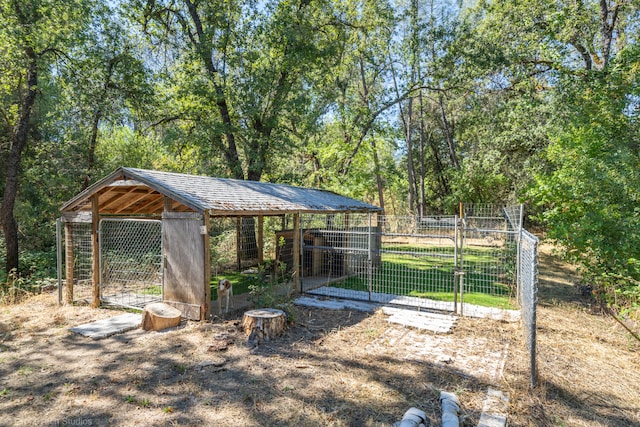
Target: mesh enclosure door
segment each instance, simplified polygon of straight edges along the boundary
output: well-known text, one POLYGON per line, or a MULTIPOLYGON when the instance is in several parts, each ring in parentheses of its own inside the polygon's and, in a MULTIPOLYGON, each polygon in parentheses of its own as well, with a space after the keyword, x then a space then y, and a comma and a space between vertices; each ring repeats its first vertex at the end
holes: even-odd
MULTIPOLYGON (((63 299, 69 302, 74 302, 91 303, 93 295, 92 264, 92 248, 91 223, 74 223, 68 222, 64 224, 65 231, 64 234, 64 243, 60 234, 60 242, 58 246, 60 251, 64 250, 64 257, 62 253, 58 256, 64 261, 64 289, 60 289, 59 294, 60 303, 63 299), (67 272, 68 269, 72 270, 73 283, 66 283, 67 272), (67 257, 67 251, 71 252, 72 257, 67 257)), ((59 274, 62 276, 62 270, 59 274)))
POLYGON ((481 301, 490 300, 492 305, 507 308, 511 308, 511 301, 515 295, 516 291, 518 248, 518 237, 522 223, 521 205, 504 207, 499 205, 487 204, 464 204, 463 237, 463 249, 461 255, 461 262, 464 273, 461 291, 464 301, 482 305, 481 301))
POLYGON ((133 308, 142 308, 147 304, 162 300, 163 283, 162 264, 162 226, 159 220, 102 219, 99 226, 100 244, 100 299, 107 304, 133 308))

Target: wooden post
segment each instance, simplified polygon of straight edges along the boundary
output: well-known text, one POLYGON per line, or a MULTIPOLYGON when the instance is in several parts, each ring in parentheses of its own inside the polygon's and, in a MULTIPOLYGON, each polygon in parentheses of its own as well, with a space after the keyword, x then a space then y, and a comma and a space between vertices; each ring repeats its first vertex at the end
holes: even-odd
POLYGON ((300 275, 300 241, 301 237, 300 214, 295 212, 294 216, 293 239, 293 264, 292 268, 293 274, 293 282, 294 288, 300 292, 302 292, 301 286, 300 275))
POLYGON ((93 296, 92 307, 96 308, 100 306, 100 261, 99 238, 98 232, 100 216, 99 215, 99 194, 94 194, 91 199, 92 213, 92 229, 91 233, 92 237, 92 270, 93 296))
POLYGON ((205 210, 203 213, 203 229, 204 233, 203 237, 204 243, 204 255, 203 259, 204 265, 204 288, 205 294, 204 299, 205 301, 202 315, 202 319, 206 320, 210 319, 211 313, 211 291, 210 282, 211 278, 210 251, 210 239, 209 235, 210 223, 210 218, 209 211, 205 210))
POLYGON ((257 232, 258 236, 257 235, 258 262, 259 264, 263 264, 264 260, 264 218, 261 214, 258 218, 258 228, 257 232))
POLYGON ((163 200, 164 208, 163 206, 164 212, 172 212, 173 210, 173 206, 172 208, 173 203, 172 199, 168 197, 165 196, 163 200))
POLYGON ((71 304, 73 303, 74 283, 74 261, 73 238, 73 225, 69 222, 65 222, 64 228, 65 232, 65 277, 66 303, 71 304))
MULTIPOLYGON (((312 251, 312 259, 311 276, 318 276, 321 274, 322 266, 322 250, 315 248, 312 251)), ((313 239, 313 246, 317 247, 320 246, 324 246, 324 238, 321 236, 314 236, 313 239)))
POLYGON ((242 265, 241 261, 242 259, 241 255, 242 251, 242 218, 237 216, 236 221, 236 251, 237 269, 239 273, 242 269, 242 265))

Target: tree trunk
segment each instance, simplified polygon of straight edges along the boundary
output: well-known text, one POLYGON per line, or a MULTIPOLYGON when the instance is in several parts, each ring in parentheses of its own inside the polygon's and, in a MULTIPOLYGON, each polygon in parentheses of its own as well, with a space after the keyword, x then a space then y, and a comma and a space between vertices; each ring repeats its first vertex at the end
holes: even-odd
POLYGON ((223 152, 229 168, 232 177, 236 179, 244 179, 244 175, 241 162, 238 154, 232 120, 226 95, 222 86, 218 81, 219 77, 219 73, 213 61, 211 50, 210 42, 205 34, 201 19, 198 11, 196 2, 188 0, 183 0, 187 7, 196 32, 197 37, 190 37, 191 43, 196 52, 199 54, 204 64, 216 94, 216 105, 224 127, 224 134, 227 144, 223 148, 223 152))
POLYGON ((148 330, 159 331, 172 327, 180 326, 181 320, 181 311, 164 303, 153 303, 145 306, 143 313, 143 317, 141 326, 143 330, 150 331, 148 330))
POLYGON ((375 141, 375 137, 372 137, 371 141, 375 171, 378 194, 380 207, 382 210, 383 215, 385 210, 384 193, 384 188, 383 181, 381 173, 381 167, 377 151, 377 146, 375 141))
POLYGON ((97 142, 99 122, 101 118, 101 111, 99 107, 93 118, 92 125, 87 162, 87 172, 84 178, 82 188, 81 190, 84 190, 88 188, 92 180, 92 171, 94 167, 95 163, 95 153, 97 146, 97 142))
POLYGON ((6 258, 6 272, 8 273, 13 270, 18 270, 19 261, 18 234, 18 226, 14 216, 15 201, 17 194, 22 151, 26 145, 29 127, 29 122, 37 93, 37 55, 31 47, 26 47, 25 52, 28 62, 26 74, 26 90, 19 107, 19 117, 12 138, 6 169, 6 179, 0 214, 7 249, 6 258))
POLYGON ((286 327, 286 314, 281 310, 269 308, 246 311, 242 320, 242 327, 245 334, 251 343, 256 345, 262 342, 270 340, 282 334, 286 327))
POLYGON ((460 169, 460 166, 457 157, 453 132, 452 126, 447 117, 444 102, 442 95, 439 95, 438 98, 441 115, 441 121, 445 135, 449 151, 450 159, 452 166, 456 169, 460 169))

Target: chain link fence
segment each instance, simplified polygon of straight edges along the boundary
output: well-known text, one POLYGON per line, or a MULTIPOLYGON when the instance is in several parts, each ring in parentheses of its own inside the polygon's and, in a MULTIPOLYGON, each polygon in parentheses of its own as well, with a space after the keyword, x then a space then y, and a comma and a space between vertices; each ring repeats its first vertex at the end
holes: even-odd
POLYGON ((162 235, 162 223, 158 220, 104 219, 100 223, 99 231, 100 239, 100 297, 103 302, 124 307, 142 308, 147 304, 162 300, 163 280, 162 235))

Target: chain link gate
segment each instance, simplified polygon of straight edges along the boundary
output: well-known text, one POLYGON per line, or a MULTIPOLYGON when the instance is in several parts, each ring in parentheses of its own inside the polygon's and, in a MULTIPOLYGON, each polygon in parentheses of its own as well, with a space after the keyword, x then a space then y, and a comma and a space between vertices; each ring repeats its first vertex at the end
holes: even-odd
MULTIPOLYGON (((522 205, 504 207, 499 205, 489 204, 463 204, 461 208, 462 220, 462 238, 460 254, 460 268, 461 274, 460 287, 460 301, 479 305, 483 305, 483 300, 491 298, 491 305, 503 308, 513 308, 512 302, 517 293, 518 257, 519 245, 518 238, 522 228, 522 205)), ((460 305, 461 314, 464 314, 464 306, 460 305)))
POLYGON ((163 267, 162 222, 158 220, 116 219, 102 219, 99 226, 100 246, 100 300, 107 304, 138 309, 142 308, 147 304, 163 300, 163 267))

